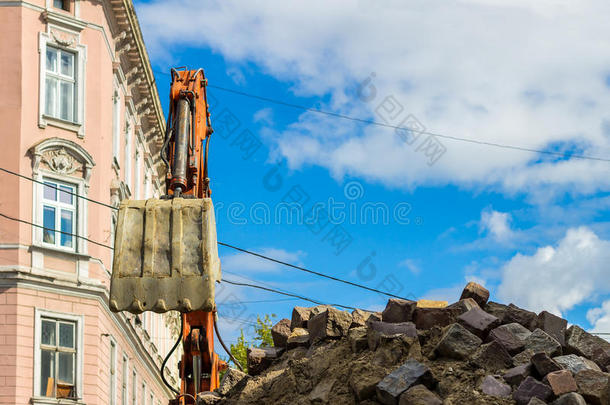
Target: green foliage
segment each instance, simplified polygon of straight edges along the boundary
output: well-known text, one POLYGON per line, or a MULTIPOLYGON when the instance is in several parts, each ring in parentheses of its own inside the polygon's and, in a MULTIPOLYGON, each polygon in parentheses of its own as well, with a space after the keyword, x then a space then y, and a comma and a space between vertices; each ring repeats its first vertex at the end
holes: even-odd
POLYGON ((271 333, 271 329, 273 325, 273 321, 272 318, 275 318, 275 314, 267 314, 262 318, 257 316, 256 326, 254 326, 254 336, 250 339, 246 339, 242 328, 236 344, 231 344, 230 349, 231 353, 240 364, 244 367, 244 371, 247 372, 247 348, 252 346, 259 347, 273 347, 273 341, 271 333))
POLYGON ((241 364, 244 369, 244 372, 247 372, 247 348, 249 345, 244 336, 243 330, 240 331, 240 336, 238 337, 237 344, 231 344, 230 351, 234 358, 241 364))
POLYGON ((254 342, 258 343, 258 347, 273 347, 273 341, 271 331, 273 324, 272 318, 276 316, 275 314, 266 314, 262 320, 259 315, 257 318, 257 326, 255 326, 255 333, 254 342))

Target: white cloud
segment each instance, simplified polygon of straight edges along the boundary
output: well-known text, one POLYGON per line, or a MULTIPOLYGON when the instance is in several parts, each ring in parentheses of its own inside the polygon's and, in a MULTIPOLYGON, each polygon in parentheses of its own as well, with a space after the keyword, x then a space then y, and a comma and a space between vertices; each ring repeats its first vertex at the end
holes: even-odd
POLYGON ((511 230, 510 223, 511 217, 509 213, 504 213, 493 210, 484 210, 481 214, 480 226, 481 230, 486 232, 495 240, 499 242, 504 242, 512 238, 514 232, 511 230))
POLYGON ((238 85, 243 85, 247 82, 245 76, 241 70, 235 67, 231 67, 226 70, 227 75, 231 78, 234 83, 238 85))
MULTIPOLYGON (((275 272, 280 270, 283 265, 245 253, 237 253, 229 255, 222 256, 222 268, 231 271, 245 273, 260 272, 275 272)), ((282 261, 297 265, 302 264, 301 260, 305 254, 301 251, 291 252, 281 249, 265 247, 255 251, 258 253, 282 261)))
POLYGON ((255 122, 259 122, 269 126, 274 124, 273 123, 273 110, 270 108, 264 108, 255 112, 253 116, 253 121, 255 122))
POLYGON ((415 260, 407 258, 398 263, 398 266, 407 268, 412 274, 417 275, 421 273, 421 267, 417 264, 415 260))
POLYGON ((556 246, 545 246, 540 248, 532 255, 517 254, 503 266, 501 283, 498 289, 498 296, 505 301, 514 303, 535 311, 546 310, 558 314, 610 290, 610 282, 607 271, 607 265, 610 261, 610 241, 600 239, 593 231, 586 227, 570 228, 556 246))
POLYGON ((588 320, 594 327, 588 332, 598 333, 602 333, 601 337, 607 339, 605 340, 610 340, 610 336, 608 335, 610 332, 610 300, 604 301, 601 307, 595 308, 589 310, 586 315, 588 320))
MULTIPOLYGON (((255 64, 263 71, 292 85, 295 94, 313 96, 331 96, 327 108, 337 112, 384 121, 375 111, 386 96, 393 96, 402 105, 402 113, 387 122, 397 124, 411 113, 430 131, 480 140, 539 148, 553 147, 557 150, 575 148, 584 154, 597 155, 609 150, 610 92, 605 80, 610 71, 610 26, 607 22, 610 3, 603 0, 582 2, 549 0, 530 1, 464 0, 453 2, 430 0, 371 2, 314 0, 309 2, 259 1, 238 1, 206 2, 175 0, 137 4, 149 51, 156 58, 169 57, 177 45, 209 48, 233 62, 255 64), (354 89, 374 72, 375 97, 369 102, 359 99, 354 89), (205 20, 206 24, 192 26, 182 21, 205 20)), ((448 151, 430 168, 422 151, 401 141, 390 129, 373 127, 305 112, 298 121, 274 138, 278 151, 294 168, 312 164, 326 167, 336 177, 352 175, 394 186, 410 187, 451 183, 474 188, 498 184, 507 192, 541 192, 550 185, 579 194, 610 189, 607 162, 574 160, 548 161, 534 154, 440 139, 448 151)), ((211 77, 210 82, 223 80, 211 77)))

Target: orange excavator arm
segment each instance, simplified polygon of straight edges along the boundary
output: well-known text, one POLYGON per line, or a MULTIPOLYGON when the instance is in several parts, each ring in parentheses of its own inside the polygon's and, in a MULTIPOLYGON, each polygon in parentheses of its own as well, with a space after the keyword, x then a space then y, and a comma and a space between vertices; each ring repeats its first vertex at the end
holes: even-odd
MULTIPOLYGON (((193 70, 183 70, 171 69, 170 105, 165 140, 161 154, 168 168, 166 183, 168 197, 197 198, 209 198, 211 194, 207 169, 209 140, 212 132, 208 107, 206 88, 207 83, 203 69, 193 70)), ((179 366, 179 373, 181 379, 180 394, 169 404, 174 405, 194 404, 198 393, 205 391, 212 391, 219 386, 219 372, 227 367, 214 351, 214 331, 216 308, 211 311, 198 310, 181 313, 183 354, 179 366)))

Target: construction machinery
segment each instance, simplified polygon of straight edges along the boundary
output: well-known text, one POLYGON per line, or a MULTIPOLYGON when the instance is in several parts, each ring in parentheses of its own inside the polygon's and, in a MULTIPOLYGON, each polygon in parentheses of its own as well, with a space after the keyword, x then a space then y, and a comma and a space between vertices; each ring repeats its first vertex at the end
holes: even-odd
MULTIPOLYGON (((212 131, 206 93, 207 80, 202 69, 172 68, 171 75, 169 113, 161 157, 167 167, 166 194, 159 199, 137 200, 125 200, 120 204, 116 232, 109 305, 112 312, 126 311, 137 314, 147 311, 162 313, 172 310, 179 310, 181 318, 181 334, 172 351, 182 342, 183 354, 179 365, 180 391, 168 385, 177 395, 170 405, 197 404, 197 393, 216 389, 219 384, 219 372, 227 367, 214 351, 214 336, 216 313, 215 296, 215 283, 221 280, 220 260, 218 256, 215 220, 208 175, 208 148, 212 131)), ((160 371, 165 382, 164 371, 166 359, 160 371)))

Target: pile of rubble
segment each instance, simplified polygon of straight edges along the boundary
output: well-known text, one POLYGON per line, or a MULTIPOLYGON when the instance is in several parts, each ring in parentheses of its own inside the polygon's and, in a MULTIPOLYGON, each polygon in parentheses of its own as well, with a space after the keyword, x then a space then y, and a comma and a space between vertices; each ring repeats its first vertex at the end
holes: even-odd
POLYGON ((610 405, 610 343, 586 332, 576 325, 567 327, 567 321, 545 311, 538 314, 510 305, 488 302, 489 292, 479 284, 469 283, 458 302, 444 307, 432 307, 424 302, 390 299, 382 314, 356 310, 351 313, 327 306, 307 308, 295 307, 291 319, 282 319, 272 329, 275 348, 251 348, 248 352, 249 376, 232 369, 224 377, 219 390, 207 396, 206 402, 221 404, 366 404, 435 405, 504 404, 533 405, 547 404, 562 405, 610 405))

